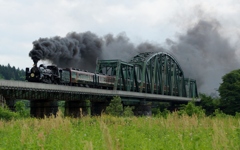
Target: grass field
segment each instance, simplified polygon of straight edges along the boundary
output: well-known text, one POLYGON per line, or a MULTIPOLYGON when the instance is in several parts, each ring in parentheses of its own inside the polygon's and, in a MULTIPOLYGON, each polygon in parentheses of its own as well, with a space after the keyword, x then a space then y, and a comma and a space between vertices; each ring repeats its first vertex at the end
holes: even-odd
POLYGON ((51 150, 56 149, 62 149, 66 150, 73 149, 80 150, 84 149, 89 150, 93 149, 97 150, 159 150, 164 149, 168 150, 177 149, 175 150, 184 149, 189 150, 193 149, 200 150, 198 149, 207 150, 217 149, 229 150, 233 149, 240 150, 240 119, 235 117, 201 117, 199 118, 195 116, 190 117, 186 115, 178 116, 177 113, 171 113, 166 118, 160 117, 139 117, 123 118, 113 117, 104 115, 100 117, 85 117, 78 119, 58 117, 47 118, 43 119, 30 118, 8 121, 0 121, 0 149, 12 150, 23 149, 47 149, 51 150))

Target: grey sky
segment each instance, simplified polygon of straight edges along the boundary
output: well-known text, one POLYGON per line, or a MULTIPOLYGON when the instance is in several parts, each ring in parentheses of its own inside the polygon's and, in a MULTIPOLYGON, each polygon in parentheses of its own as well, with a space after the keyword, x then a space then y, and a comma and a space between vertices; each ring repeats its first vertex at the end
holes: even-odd
MULTIPOLYGON (((239 18, 240 14, 240 0, 225 0, 227 1, 211 0, 207 1, 203 0, 172 0, 168 1, 164 0, 126 0, 122 1, 104 0, 94 0, 90 1, 82 0, 21 0, 0 0, 0 64, 7 65, 8 63, 22 69, 28 66, 32 66, 33 62, 28 55, 33 46, 32 42, 41 38, 48 38, 56 36, 64 37, 68 33, 74 31, 78 33, 83 32, 90 31, 101 37, 110 33, 114 35, 125 32, 130 41, 136 45, 143 42, 148 42, 165 46, 165 42, 166 38, 176 41, 179 34, 183 34, 203 16, 205 18, 209 17, 218 20, 222 27, 220 31, 222 35, 227 38, 234 47, 239 48, 240 22, 239 18)), ((235 55, 240 55, 239 50, 235 55)))

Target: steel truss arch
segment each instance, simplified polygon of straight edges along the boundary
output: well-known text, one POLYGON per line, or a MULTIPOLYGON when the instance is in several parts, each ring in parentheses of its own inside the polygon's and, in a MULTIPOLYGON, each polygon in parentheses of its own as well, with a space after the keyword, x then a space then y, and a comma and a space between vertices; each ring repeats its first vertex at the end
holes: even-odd
POLYGON ((196 81, 194 86, 188 86, 192 88, 191 90, 186 90, 186 85, 184 75, 184 73, 179 64, 173 56, 165 52, 147 52, 145 53, 141 53, 134 57, 133 58, 130 62, 130 63, 134 64, 135 68, 135 75, 137 79, 138 89, 139 87, 139 92, 150 93, 165 95, 177 96, 184 97, 196 97, 197 95, 196 81))

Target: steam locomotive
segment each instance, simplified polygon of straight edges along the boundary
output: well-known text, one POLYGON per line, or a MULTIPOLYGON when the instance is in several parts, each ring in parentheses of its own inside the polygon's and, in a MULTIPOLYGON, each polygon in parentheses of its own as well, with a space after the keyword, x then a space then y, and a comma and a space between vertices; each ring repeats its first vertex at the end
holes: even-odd
POLYGON ((105 88, 112 89, 114 85, 115 80, 115 76, 110 76, 101 74, 97 74, 77 69, 71 68, 58 68, 58 67, 54 65, 50 65, 46 66, 42 64, 38 67, 35 63, 32 68, 26 68, 26 80, 30 82, 37 82, 51 84, 55 84, 70 85, 74 86, 93 87, 97 87, 102 86, 100 87, 105 88))

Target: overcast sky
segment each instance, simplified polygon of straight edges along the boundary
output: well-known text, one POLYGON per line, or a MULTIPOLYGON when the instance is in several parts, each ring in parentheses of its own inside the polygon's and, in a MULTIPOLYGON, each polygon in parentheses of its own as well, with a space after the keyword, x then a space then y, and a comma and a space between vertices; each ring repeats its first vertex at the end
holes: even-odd
POLYGON ((114 35, 125 32, 130 41, 136 45, 143 42, 147 42, 164 45, 166 39, 175 39, 177 35, 182 34, 188 30, 189 26, 193 26, 202 15, 211 17, 219 21, 222 27, 222 35, 229 39, 230 43, 234 45, 239 44, 240 22, 240 0, 181 0, 124 0, 120 1, 114 0, 30 0, 0 0, 0 64, 7 65, 9 62, 11 66, 15 66, 21 69, 32 66, 33 62, 29 56, 29 52, 33 47, 32 42, 41 38, 48 38, 56 36, 64 37, 68 32, 75 32, 79 33, 83 32, 90 31, 96 34, 100 37, 110 33, 114 35))

